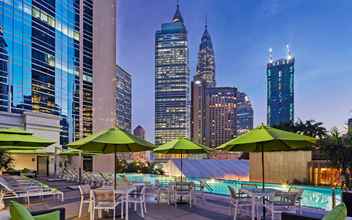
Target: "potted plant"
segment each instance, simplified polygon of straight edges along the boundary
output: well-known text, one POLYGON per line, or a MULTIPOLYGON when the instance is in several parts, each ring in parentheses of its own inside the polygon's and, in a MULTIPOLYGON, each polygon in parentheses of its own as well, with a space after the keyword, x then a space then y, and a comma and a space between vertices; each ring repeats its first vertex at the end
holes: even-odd
POLYGON ((2 172, 6 170, 11 169, 13 166, 13 161, 14 161, 12 157, 7 153, 3 152, 0 152, 0 175, 2 175, 2 172))

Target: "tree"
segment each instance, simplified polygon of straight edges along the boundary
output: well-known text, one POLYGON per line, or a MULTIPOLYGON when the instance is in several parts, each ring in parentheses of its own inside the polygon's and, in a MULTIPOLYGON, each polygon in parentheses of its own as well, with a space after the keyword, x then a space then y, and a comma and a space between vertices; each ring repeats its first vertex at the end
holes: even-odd
POLYGON ((314 120, 308 120, 304 122, 302 120, 298 120, 298 121, 294 123, 292 122, 288 123, 284 123, 273 127, 283 130, 291 132, 293 132, 309 136, 320 139, 326 136, 327 132, 326 128, 324 127, 322 122, 317 122, 314 120))
POLYGON ((12 168, 14 159, 8 154, 4 152, 0 152, 0 169, 1 171, 6 170, 10 168, 12 168))
POLYGON ((342 184, 341 182, 342 187, 346 186, 349 190, 352 187, 351 182, 352 158, 352 135, 348 134, 342 135, 335 127, 329 135, 321 139, 318 144, 321 150, 325 156, 327 160, 329 160, 332 166, 336 168, 341 170, 340 174, 342 178, 342 184))
POLYGON ((302 120, 298 120, 295 124, 296 132, 302 134, 316 138, 322 139, 323 138, 327 135, 327 131, 325 127, 323 127, 323 123, 321 122, 317 122, 314 120, 308 120, 304 122, 302 120))

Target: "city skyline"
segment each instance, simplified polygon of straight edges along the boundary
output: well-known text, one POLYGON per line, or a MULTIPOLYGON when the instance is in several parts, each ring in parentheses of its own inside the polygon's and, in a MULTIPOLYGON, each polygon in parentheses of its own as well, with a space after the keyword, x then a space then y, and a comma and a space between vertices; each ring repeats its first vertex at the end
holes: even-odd
MULTIPOLYGON (((352 93, 347 82, 352 80, 351 73, 352 69, 348 64, 348 57, 352 57, 352 49, 345 46, 352 35, 352 30, 347 21, 348 13, 352 6, 348 1, 341 1, 334 5, 334 11, 324 12, 331 7, 333 3, 325 2, 318 5, 309 2, 297 1, 281 4, 277 1, 256 2, 252 1, 240 1, 236 5, 227 0, 219 2, 194 0, 192 1, 180 1, 181 9, 185 24, 189 33, 190 67, 190 76, 194 77, 196 66, 198 43, 204 30, 204 17, 208 16, 208 28, 212 34, 212 39, 216 49, 217 81, 223 86, 235 86, 246 93, 251 98, 255 114, 255 126, 266 121, 266 70, 265 66, 268 58, 268 49, 272 47, 274 58, 279 59, 285 56, 285 50, 282 46, 289 43, 296 58, 295 94, 295 119, 301 118, 303 120, 314 119, 318 121, 322 121, 327 128, 335 126, 341 127, 347 122, 348 112, 352 107, 349 103, 346 94, 352 93), (332 41, 326 34, 325 30, 326 25, 330 25, 334 33, 338 33, 332 41)), ((154 84, 153 45, 154 32, 159 28, 160 24, 170 19, 175 10, 176 2, 172 0, 156 2, 152 4, 138 0, 124 1, 119 2, 118 33, 118 64, 134 73, 132 77, 134 82, 133 95, 133 125, 140 124, 144 126, 148 132, 148 139, 153 141, 153 106, 147 103, 153 103, 154 84), (134 12, 132 17, 127 12, 133 8, 134 12), (153 11, 152 15, 146 17, 146 12, 153 11), (144 115, 138 115, 143 109, 144 115), (138 23, 140 28, 135 28, 138 23)))

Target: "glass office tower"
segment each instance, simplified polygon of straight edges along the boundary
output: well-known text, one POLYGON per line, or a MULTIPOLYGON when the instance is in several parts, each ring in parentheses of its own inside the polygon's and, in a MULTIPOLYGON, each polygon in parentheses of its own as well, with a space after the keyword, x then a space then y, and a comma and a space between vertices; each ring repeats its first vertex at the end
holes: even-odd
POLYGON ((288 50, 288 55, 286 59, 272 60, 271 57, 267 66, 267 121, 268 125, 273 126, 277 125, 290 123, 294 121, 294 68, 295 58, 291 54, 288 50))
POLYGON ((178 137, 189 137, 190 118, 189 95, 189 69, 188 48, 187 31, 180 12, 179 5, 177 5, 177 10, 171 22, 162 24, 161 30, 157 31, 155 37, 155 143, 158 144, 164 143, 178 137))
POLYGON ((7 68, 8 64, 8 57, 7 44, 3 36, 3 30, 0 26, 0 111, 8 111, 9 107, 9 101, 8 103, 9 97, 9 91, 8 76, 8 72, 7 68))
MULTIPOLYGON (((15 113, 21 113, 25 111, 36 111, 60 116, 61 122, 60 144, 65 144, 81 136, 80 124, 82 120, 79 116, 83 115, 84 127, 84 134, 92 133, 92 97, 92 25, 93 21, 92 12, 92 0, 62 0, 58 1, 50 0, 45 1, 39 0, 2 0, 0 4, 0 25, 2 32, 2 41, 6 43, 8 60, 7 65, 3 65, 4 59, 1 55, 1 77, 8 75, 8 109, 0 108, 1 112, 5 110, 15 113), (83 106, 83 114, 80 112, 83 106)), ((1 94, 6 83, 2 79, 1 94)), ((4 47, 1 42, 1 54, 4 47)))

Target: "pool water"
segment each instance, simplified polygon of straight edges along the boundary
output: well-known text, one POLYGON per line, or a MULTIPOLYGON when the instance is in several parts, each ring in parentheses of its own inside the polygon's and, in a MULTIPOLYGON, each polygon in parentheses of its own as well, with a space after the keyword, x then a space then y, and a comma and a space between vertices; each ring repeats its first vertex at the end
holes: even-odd
MULTIPOLYGON (((303 189, 304 190, 303 194, 302 205, 307 207, 318 208, 327 210, 331 210, 332 204, 332 195, 333 189, 328 187, 321 187, 298 185, 294 185, 295 188, 303 189)), ((243 183, 247 183, 255 184, 259 187, 261 187, 261 183, 255 182, 250 182, 230 180, 225 180, 207 179, 205 191, 209 193, 214 194, 228 196, 229 192, 227 186, 231 186, 237 189, 239 189, 243 183)), ((119 174, 122 175, 126 175, 131 182, 149 182, 154 184, 155 180, 159 180, 160 183, 165 185, 170 182, 174 181, 174 177, 152 175, 146 174, 119 174)), ((287 185, 273 184, 266 183, 265 186, 267 188, 272 188, 284 191, 289 189, 287 185)), ((341 191, 336 189, 336 204, 340 203, 341 199, 341 191)), ((192 181, 196 183, 199 183, 200 178, 187 178, 188 181, 192 181)))

